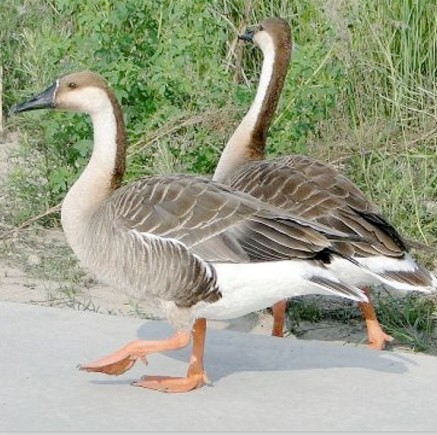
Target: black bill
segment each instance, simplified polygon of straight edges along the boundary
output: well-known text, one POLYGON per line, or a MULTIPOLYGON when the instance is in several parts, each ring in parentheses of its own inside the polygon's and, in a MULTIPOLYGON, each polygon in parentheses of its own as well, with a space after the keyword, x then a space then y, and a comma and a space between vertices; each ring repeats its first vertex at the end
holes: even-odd
POLYGON ((243 34, 238 36, 238 39, 242 40, 246 42, 251 42, 253 41, 253 37, 255 32, 253 29, 249 29, 243 34))
POLYGON ((11 114, 14 114, 26 111, 48 108, 54 108, 55 106, 54 102, 57 86, 57 82, 51 86, 41 93, 33 97, 29 100, 17 105, 13 106, 11 110, 11 114))

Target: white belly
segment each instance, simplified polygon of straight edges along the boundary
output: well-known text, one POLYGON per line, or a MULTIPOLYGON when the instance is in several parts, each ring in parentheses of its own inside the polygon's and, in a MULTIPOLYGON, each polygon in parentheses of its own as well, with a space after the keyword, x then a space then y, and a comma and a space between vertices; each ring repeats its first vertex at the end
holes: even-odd
POLYGON ((335 293, 317 286, 306 279, 314 275, 320 275, 335 281, 336 277, 327 269, 301 261, 282 261, 276 262, 235 264, 214 264, 217 274, 217 281, 223 297, 217 302, 200 306, 196 312, 196 316, 220 320, 238 317, 257 310, 265 308, 282 299, 300 295, 313 294, 322 294, 331 295, 335 293))

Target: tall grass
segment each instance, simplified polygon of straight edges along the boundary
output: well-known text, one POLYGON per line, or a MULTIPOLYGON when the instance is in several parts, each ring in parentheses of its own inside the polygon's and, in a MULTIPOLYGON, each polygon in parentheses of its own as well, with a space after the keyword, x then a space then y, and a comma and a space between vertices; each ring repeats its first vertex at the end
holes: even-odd
POLYGON ((356 14, 351 27, 350 52, 354 54, 353 61, 348 70, 346 93, 343 97, 344 105, 358 129, 377 123, 379 137, 373 138, 374 143, 359 143, 358 153, 351 162, 352 170, 358 174, 358 180, 375 201, 380 204, 388 216, 404 233, 428 243, 436 243, 435 211, 431 205, 437 200, 436 179, 437 151, 437 89, 436 85, 437 69, 437 6, 432 2, 418 2, 409 0, 356 3, 350 12, 356 14))

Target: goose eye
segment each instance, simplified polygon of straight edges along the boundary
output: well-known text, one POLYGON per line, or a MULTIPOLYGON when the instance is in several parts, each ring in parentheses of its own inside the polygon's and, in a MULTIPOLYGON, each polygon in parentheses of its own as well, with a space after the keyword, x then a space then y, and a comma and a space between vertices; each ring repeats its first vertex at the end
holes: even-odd
POLYGON ((68 87, 71 89, 75 89, 77 88, 77 84, 74 82, 70 82, 69 84, 68 82, 68 87))
POLYGON ((259 25, 258 31, 263 31, 264 29, 265 28, 261 25, 259 25))

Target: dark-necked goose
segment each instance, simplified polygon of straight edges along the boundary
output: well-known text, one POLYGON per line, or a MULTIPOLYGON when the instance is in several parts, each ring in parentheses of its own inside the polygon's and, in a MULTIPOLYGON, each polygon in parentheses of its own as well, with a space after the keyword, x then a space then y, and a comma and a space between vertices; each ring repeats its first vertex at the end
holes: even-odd
MULTIPOLYGON (((357 269, 339 268, 337 272, 340 279, 363 288, 368 296, 367 286, 377 283, 383 283, 400 290, 428 291, 436 287, 436 279, 408 255, 406 245, 396 229, 386 221, 377 208, 350 180, 328 165, 305 156, 295 155, 264 161, 267 133, 281 93, 289 64, 292 49, 291 30, 287 22, 279 18, 269 18, 262 22, 255 31, 249 31, 241 38, 253 42, 262 50, 264 58, 259 84, 254 102, 227 144, 215 171, 214 179, 306 219, 318 222, 340 231, 349 232, 365 237, 372 243, 335 243, 336 248, 372 270, 376 275, 363 274, 357 269)), ((377 320, 374 309, 370 302, 359 302, 366 321, 370 346, 381 350, 387 341, 393 340, 383 330, 377 320)), ((273 335, 282 336, 286 305, 285 300, 273 305, 274 322, 273 335)))
POLYGON ((15 107, 14 113, 46 108, 86 113, 91 116, 94 132, 93 152, 88 164, 63 201, 61 216, 63 228, 68 242, 84 266, 96 274, 98 279, 122 289, 131 296, 154 303, 162 309, 171 324, 177 331, 173 337, 160 341, 135 340, 114 353, 95 362, 80 366, 81 370, 118 374, 127 370, 139 359, 145 359, 147 354, 187 346, 193 333, 193 351, 187 376, 183 378, 151 376, 138 381, 134 385, 165 391, 180 392, 199 387, 205 382, 203 359, 206 319, 226 319, 239 316, 268 306, 284 298, 307 293, 335 294, 358 301, 368 300, 361 290, 338 279, 331 271, 334 263, 356 262, 335 250, 333 243, 339 240, 362 240, 355 235, 349 235, 294 216, 248 195, 202 177, 181 175, 144 178, 121 187, 126 158, 125 131, 121 109, 113 92, 101 76, 91 72, 81 72, 62 77, 44 92, 15 107))

